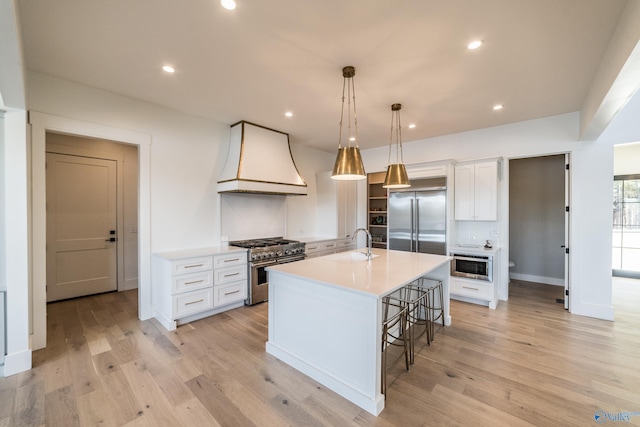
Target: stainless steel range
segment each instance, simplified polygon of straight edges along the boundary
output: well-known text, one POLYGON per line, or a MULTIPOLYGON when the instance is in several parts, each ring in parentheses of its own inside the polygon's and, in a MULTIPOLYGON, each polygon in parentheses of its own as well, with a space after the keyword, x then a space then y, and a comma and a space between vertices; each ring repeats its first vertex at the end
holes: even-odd
POLYGON ((248 305, 253 305, 268 300, 268 276, 265 268, 269 266, 302 260, 305 258, 305 243, 297 241, 285 239, 281 237, 267 238, 236 241, 230 241, 229 245, 240 247, 248 249, 248 259, 249 265, 248 270, 249 282, 248 297, 244 304, 248 305))

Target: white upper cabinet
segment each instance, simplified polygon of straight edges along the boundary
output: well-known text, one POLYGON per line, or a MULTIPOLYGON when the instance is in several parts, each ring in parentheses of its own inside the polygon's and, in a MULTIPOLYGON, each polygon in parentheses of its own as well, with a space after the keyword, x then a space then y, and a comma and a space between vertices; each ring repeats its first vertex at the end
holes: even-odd
POLYGON ((460 164, 455 166, 455 220, 480 221, 498 221, 498 167, 499 163, 496 159, 495 161, 488 161, 460 164))

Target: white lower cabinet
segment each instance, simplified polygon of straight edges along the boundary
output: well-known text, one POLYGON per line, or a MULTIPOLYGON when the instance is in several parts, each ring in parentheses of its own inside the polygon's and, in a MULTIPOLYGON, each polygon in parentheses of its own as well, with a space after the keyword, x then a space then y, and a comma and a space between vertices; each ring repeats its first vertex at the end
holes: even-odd
POLYGON ((349 236, 348 238, 334 239, 329 239, 314 241, 310 241, 305 244, 305 254, 307 258, 310 258, 328 255, 340 252, 348 251, 356 249, 356 243, 349 236))
POLYGON ((450 293, 450 298, 468 302, 485 304, 491 309, 496 309, 498 301, 497 288, 495 283, 486 281, 454 277, 452 276, 449 281, 450 293))
POLYGON ((336 239, 330 239, 326 240, 322 240, 309 242, 305 244, 305 254, 307 258, 317 257, 331 254, 336 253, 336 239))
POLYGON ((357 245, 355 240, 350 237, 346 238, 336 240, 336 253, 338 252, 351 251, 357 249, 357 245))
POLYGON ((248 289, 248 272, 246 249, 211 248, 158 253, 154 255, 153 300, 157 320, 169 330, 175 329, 177 325, 244 305, 248 289))

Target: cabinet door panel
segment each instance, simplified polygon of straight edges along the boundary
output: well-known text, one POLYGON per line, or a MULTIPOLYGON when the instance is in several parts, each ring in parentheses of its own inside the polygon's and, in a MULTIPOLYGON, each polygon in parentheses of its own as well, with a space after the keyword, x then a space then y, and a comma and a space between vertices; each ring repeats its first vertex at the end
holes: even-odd
POLYGON ((484 162, 475 165, 475 192, 474 196, 475 204, 475 220, 481 220, 492 221, 497 220, 497 162, 484 162))
POLYGON ((455 220, 474 220, 474 200, 475 196, 474 187, 474 167, 473 163, 468 165, 456 165, 455 170, 455 177, 454 212, 455 220))
POLYGON ((204 289, 185 293, 173 296, 173 320, 213 308, 213 288, 204 289))

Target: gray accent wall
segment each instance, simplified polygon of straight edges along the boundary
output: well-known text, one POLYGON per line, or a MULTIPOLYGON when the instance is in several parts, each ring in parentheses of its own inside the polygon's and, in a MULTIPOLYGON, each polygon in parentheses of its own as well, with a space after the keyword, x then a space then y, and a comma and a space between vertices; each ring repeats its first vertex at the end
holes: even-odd
POLYGON ((509 259, 516 264, 510 270, 511 278, 550 284, 562 285, 564 278, 564 249, 560 246, 564 245, 564 221, 565 211, 564 192, 565 162, 564 155, 547 156, 509 160, 509 259))

